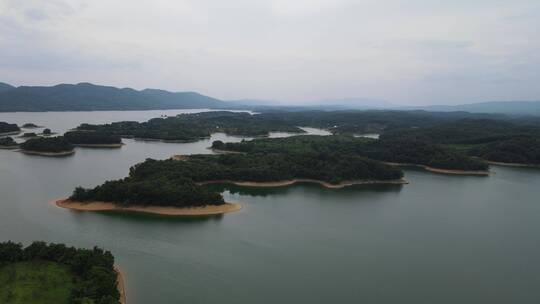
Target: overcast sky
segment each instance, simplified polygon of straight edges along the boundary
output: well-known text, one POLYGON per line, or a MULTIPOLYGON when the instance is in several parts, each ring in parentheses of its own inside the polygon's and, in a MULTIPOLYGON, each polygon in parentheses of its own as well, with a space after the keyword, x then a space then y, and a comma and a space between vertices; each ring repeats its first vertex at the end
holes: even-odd
POLYGON ((140 89, 149 87, 180 91, 196 91, 222 99, 251 98, 300 102, 333 98, 361 97, 387 100, 397 104, 452 104, 493 100, 540 100, 540 0, 214 0, 70 0, 0 0, 0 80, 16 85, 48 85, 60 83, 88 82, 140 89))

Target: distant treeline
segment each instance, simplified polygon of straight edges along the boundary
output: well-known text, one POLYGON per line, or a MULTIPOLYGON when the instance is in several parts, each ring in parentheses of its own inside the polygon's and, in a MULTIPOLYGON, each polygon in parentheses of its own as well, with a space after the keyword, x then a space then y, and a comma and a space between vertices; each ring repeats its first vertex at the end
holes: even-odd
POLYGON ((79 249, 72 247, 68 247, 63 244, 48 244, 44 242, 35 242, 28 246, 23 248, 22 244, 10 242, 0 243, 0 267, 14 263, 34 261, 48 261, 68 266, 73 274, 74 286, 70 298, 70 303, 90 303, 115 304, 119 303, 120 296, 117 286, 117 274, 114 269, 114 256, 109 252, 96 247, 92 249, 79 249))
POLYGON ((77 201, 104 201, 127 205, 159 205, 185 207, 224 204, 223 198, 219 193, 197 184, 209 181, 270 182, 297 179, 313 179, 335 184, 345 181, 362 180, 393 180, 401 178, 403 174, 401 170, 372 160, 352 155, 344 155, 329 153, 265 153, 264 155, 256 154, 193 155, 182 161, 172 160, 155 160, 149 159, 131 168, 129 176, 121 180, 109 181, 92 189, 77 188, 69 199, 77 201))
POLYGON ((449 113, 437 113, 421 111, 377 111, 311 111, 289 112, 284 111, 255 114, 226 112, 226 111, 189 114, 183 114, 173 117, 152 119, 143 123, 126 121, 102 125, 81 124, 77 129, 81 130, 88 130, 99 131, 124 137, 130 137, 176 141, 192 141, 208 137, 213 133, 222 132, 230 135, 247 136, 265 136, 274 131, 299 133, 304 132, 297 127, 312 127, 326 129, 336 134, 386 133, 396 131, 402 132, 417 129, 429 128, 466 119, 473 121, 496 120, 510 124, 524 125, 531 123, 540 126, 540 119, 516 119, 502 115, 486 114, 472 114, 463 112, 449 113))
POLYGON ((283 120, 267 119, 258 115, 252 115, 248 113, 218 112, 203 112, 205 113, 187 114, 182 114, 174 117, 160 118, 155 118, 143 123, 129 121, 100 125, 82 124, 76 129, 84 131, 95 131, 125 137, 132 137, 144 139, 154 139, 174 141, 193 141, 209 137, 213 133, 222 132, 230 135, 245 136, 265 136, 272 132, 291 132, 300 133, 305 132, 293 124, 284 122, 283 120))

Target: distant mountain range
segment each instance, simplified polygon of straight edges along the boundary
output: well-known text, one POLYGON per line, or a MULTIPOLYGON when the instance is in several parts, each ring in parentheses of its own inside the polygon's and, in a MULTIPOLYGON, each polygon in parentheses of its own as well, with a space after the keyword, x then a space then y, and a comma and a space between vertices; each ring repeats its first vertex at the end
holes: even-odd
POLYGON ((0 112, 25 111, 62 111, 137 110, 166 109, 201 108, 224 108, 227 104, 220 100, 193 92, 172 92, 154 89, 136 90, 129 88, 118 88, 107 86, 94 85, 89 83, 69 84, 62 84, 54 86, 26 86, 14 87, 4 83, 0 83, 0 112))
POLYGON ((225 101, 210 97, 194 92, 171 92, 163 90, 153 89, 137 90, 129 88, 120 88, 83 83, 75 84, 61 84, 53 86, 22 86, 16 87, 0 82, 0 112, 29 111, 89 111, 112 110, 145 110, 168 109, 204 108, 223 109, 282 110, 347 110, 351 109, 360 110, 380 109, 393 110, 421 110, 439 112, 464 111, 474 113, 492 113, 518 115, 531 115, 540 116, 540 101, 521 101, 487 102, 456 105, 404 106, 399 106, 382 100, 363 98, 329 99, 298 104, 282 101, 249 99, 225 101))
POLYGON ((540 116, 540 101, 497 101, 493 102, 486 102, 466 104, 456 105, 435 105, 419 107, 406 107, 400 108, 407 110, 422 110, 439 112, 460 111, 475 113, 494 113, 516 115, 533 115, 540 116))

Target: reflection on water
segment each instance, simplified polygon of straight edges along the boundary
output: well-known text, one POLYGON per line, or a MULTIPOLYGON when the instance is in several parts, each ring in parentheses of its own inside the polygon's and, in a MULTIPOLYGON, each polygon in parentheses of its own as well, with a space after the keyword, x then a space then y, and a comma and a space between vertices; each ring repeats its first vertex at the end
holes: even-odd
POLYGON ((314 183, 300 182, 302 183, 296 183, 292 185, 280 187, 244 187, 233 184, 216 184, 206 185, 210 188, 220 192, 224 192, 226 191, 231 194, 255 196, 260 196, 264 197, 268 196, 285 195, 296 189, 308 189, 312 192, 321 195, 335 195, 338 191, 340 195, 350 195, 354 196, 362 193, 363 192, 400 192, 404 185, 396 184, 391 184, 385 185, 381 184, 375 185, 354 185, 339 189, 330 189, 314 183))

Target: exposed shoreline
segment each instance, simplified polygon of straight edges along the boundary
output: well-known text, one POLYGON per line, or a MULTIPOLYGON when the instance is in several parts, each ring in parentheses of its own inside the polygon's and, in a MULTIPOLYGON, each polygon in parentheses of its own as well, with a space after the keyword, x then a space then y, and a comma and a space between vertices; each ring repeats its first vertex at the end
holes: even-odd
POLYGON ((123 273, 119 267, 118 266, 114 266, 114 269, 117 275, 117 288, 120 295, 120 304, 126 304, 127 302, 126 292, 125 283, 125 279, 123 273))
POLYGON ((124 145, 126 144, 122 143, 119 143, 117 144, 72 144, 72 145, 77 147, 96 148, 120 148, 124 145))
POLYGON ((367 180, 347 181, 337 184, 333 184, 326 182, 318 180, 308 179, 292 179, 294 180, 289 180, 269 182, 254 182, 240 181, 224 180, 220 180, 201 182, 197 183, 200 185, 217 184, 233 184, 238 186, 251 187, 283 187, 292 185, 298 183, 315 183, 320 185, 326 188, 333 189, 339 189, 350 186, 359 185, 387 184, 390 185, 398 185, 409 184, 406 180, 402 179, 392 180, 367 180))
POLYGON ((20 131, 16 131, 8 132, 0 133, 0 136, 4 136, 17 135, 21 133, 22 131, 21 129, 20 131))
POLYGON ((531 164, 519 163, 511 163, 499 162, 484 160, 487 163, 491 165, 496 165, 500 166, 513 167, 532 168, 540 168, 540 165, 531 164))
POLYGON ((245 152, 236 151, 224 150, 218 149, 210 147, 206 149, 208 149, 217 154, 248 154, 245 152))
POLYGON ((76 150, 57 152, 43 152, 27 150, 20 149, 22 150, 18 150, 19 152, 30 155, 46 156, 51 157, 56 157, 69 156, 74 154, 76 150))
POLYGON ((463 170, 445 169, 441 169, 427 166, 418 164, 400 163, 386 162, 382 162, 388 165, 404 167, 417 167, 425 170, 430 172, 444 174, 457 175, 461 175, 484 176, 489 176, 490 172, 489 171, 475 170, 463 170))
POLYGON ((12 146, 6 146, 0 145, 0 149, 9 150, 14 150, 19 148, 19 146, 18 145, 12 146))
POLYGON ((54 202, 56 206, 67 209, 78 211, 104 211, 127 212, 134 212, 170 216, 210 216, 219 215, 240 210, 243 207, 237 203, 226 203, 222 205, 210 205, 202 207, 192 207, 188 208, 156 206, 138 206, 124 207, 108 202, 78 202, 67 199, 61 199, 54 202))

